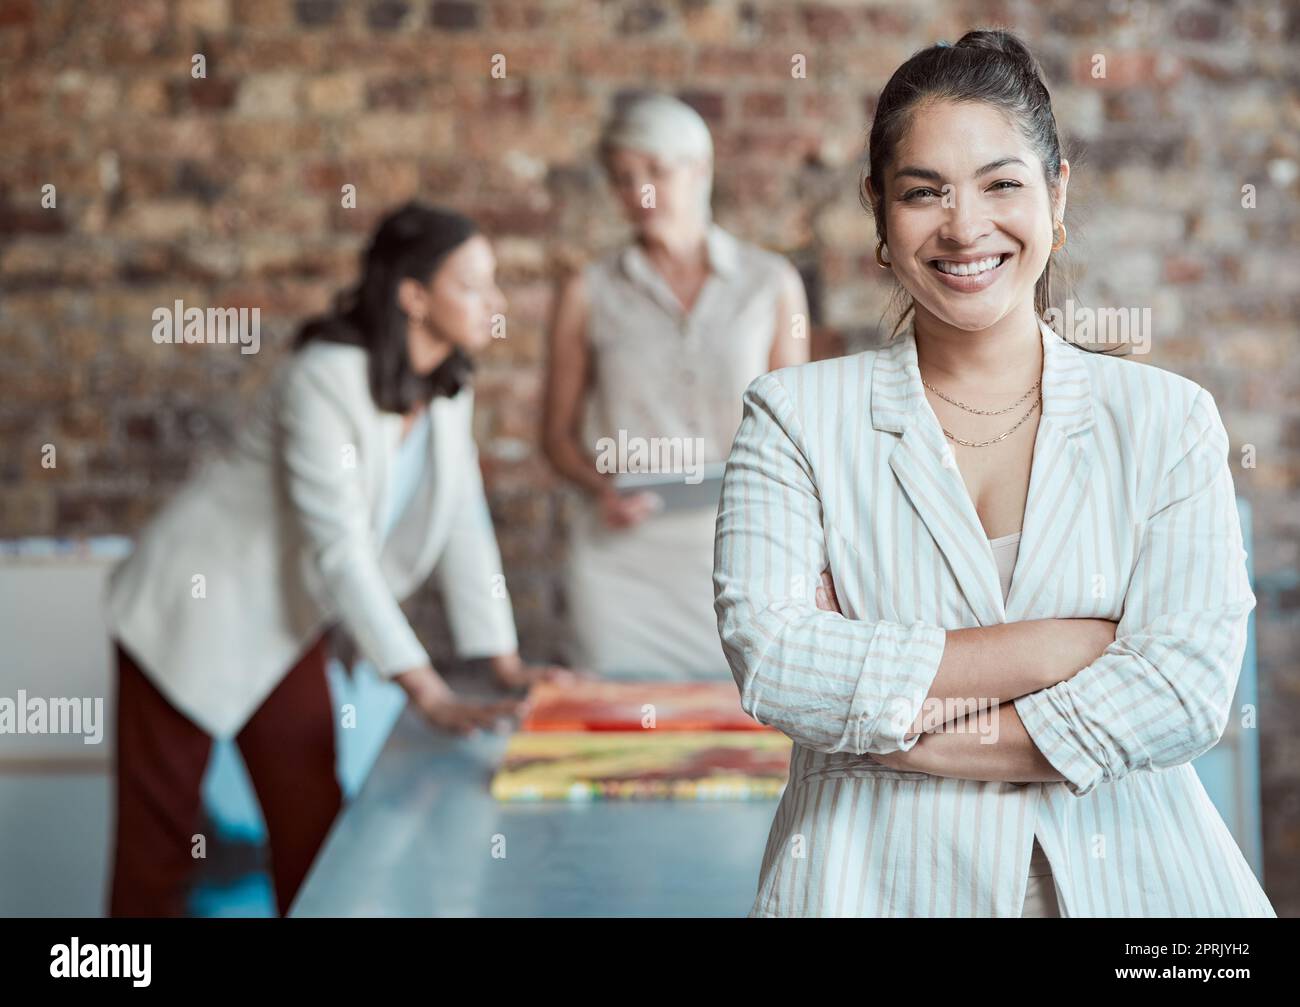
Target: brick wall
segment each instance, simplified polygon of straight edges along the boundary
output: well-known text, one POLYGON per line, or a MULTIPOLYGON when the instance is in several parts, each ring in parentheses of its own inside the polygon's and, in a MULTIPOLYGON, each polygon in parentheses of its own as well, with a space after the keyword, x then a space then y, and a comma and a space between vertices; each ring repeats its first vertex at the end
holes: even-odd
MULTIPOLYGON (((526 652, 550 657, 563 604, 556 575, 568 502, 537 451, 545 315, 557 260, 621 240, 624 228, 592 160, 592 145, 608 101, 621 90, 653 85, 689 100, 711 123, 717 148, 715 215, 729 228, 792 255, 811 287, 819 356, 865 345, 885 325, 890 287, 872 262, 873 228, 856 203, 855 181, 875 93, 912 50, 980 24, 1004 23, 1024 34, 1043 60, 1074 166, 1068 215, 1072 294, 1082 302, 1152 307, 1152 363, 1188 374, 1214 392, 1237 451, 1254 444, 1257 465, 1235 470, 1238 489, 1254 505, 1269 890, 1283 915, 1300 910, 1300 766, 1299 583, 1300 398, 1296 394, 1298 188, 1297 8, 1287 3, 865 3, 420 0, 197 0, 78 3, 0 0, 0 441, 0 536, 133 532, 176 486, 201 450, 223 442, 285 349, 296 324, 352 279, 358 247, 384 207, 414 194, 467 211, 493 235, 510 304, 508 337, 480 365, 477 427, 526 652), (219 346, 159 347, 150 339, 152 309, 180 298, 188 304, 261 307, 263 351, 253 357, 219 346), (807 79, 791 78, 793 54, 807 57, 807 79), (57 468, 41 467, 43 444, 57 445, 57 468), (356 185, 357 208, 341 207, 342 185, 356 185), (490 76, 493 53, 506 56, 505 78, 490 76), (1256 208, 1242 207, 1242 185, 1255 186, 1256 208), (204 55, 207 78, 192 77, 193 55, 204 55), (1107 56, 1106 78, 1091 75, 1095 55, 1107 56), (56 206, 41 207, 44 185, 55 185, 56 206)), ((422 596, 410 605, 437 655, 443 653, 436 609, 422 596)))

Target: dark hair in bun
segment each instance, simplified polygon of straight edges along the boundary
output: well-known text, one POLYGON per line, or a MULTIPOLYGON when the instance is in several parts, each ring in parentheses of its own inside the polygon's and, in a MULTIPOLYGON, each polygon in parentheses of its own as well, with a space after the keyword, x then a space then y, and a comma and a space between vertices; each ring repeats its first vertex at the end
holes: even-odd
MULTIPOLYGON (((923 100, 945 100, 989 103, 1009 114, 1041 161, 1049 190, 1059 181, 1062 156, 1056 122, 1038 62, 1020 39, 1006 30, 986 29, 969 31, 953 46, 942 42, 915 53, 896 70, 880 94, 870 133, 867 174, 859 188, 863 206, 873 213, 880 238, 887 242, 883 185, 885 174, 910 123, 912 110, 923 100)), ((1051 259, 1035 287, 1035 310, 1040 317, 1046 313, 1051 303, 1051 259)))

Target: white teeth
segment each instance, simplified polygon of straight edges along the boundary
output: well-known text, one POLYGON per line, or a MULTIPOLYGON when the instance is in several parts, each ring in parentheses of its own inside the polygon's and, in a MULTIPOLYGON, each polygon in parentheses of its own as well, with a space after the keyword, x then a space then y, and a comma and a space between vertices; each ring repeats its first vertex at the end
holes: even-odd
POLYGON ((936 260, 936 266, 940 271, 954 275, 964 276, 977 274, 996 267, 1002 260, 1002 256, 994 256, 985 259, 967 263, 958 263, 941 260, 936 260))

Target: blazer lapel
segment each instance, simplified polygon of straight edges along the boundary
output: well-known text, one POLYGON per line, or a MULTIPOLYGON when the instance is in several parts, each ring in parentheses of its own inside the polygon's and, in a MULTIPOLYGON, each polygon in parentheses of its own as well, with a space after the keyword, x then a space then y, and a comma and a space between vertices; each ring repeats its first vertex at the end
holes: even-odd
POLYGON ((891 469, 946 560, 959 587, 981 626, 1004 622, 1001 592, 995 562, 973 503, 937 420, 925 397, 919 371, 913 333, 910 327, 899 339, 878 354, 873 370, 871 411, 874 427, 903 434, 888 457, 891 469))
POLYGON ((877 355, 872 377, 872 425, 902 434, 889 457, 890 468, 945 558, 958 585, 981 627, 1030 617, 1025 614, 1050 583, 1052 572, 1076 536, 1092 457, 1090 431, 1092 423, 1091 391, 1086 367, 1074 349, 1040 321, 1044 350, 1042 390, 1043 405, 1036 439, 1017 562, 1005 606, 992 549, 939 422, 926 399, 921 381, 912 326, 877 355))

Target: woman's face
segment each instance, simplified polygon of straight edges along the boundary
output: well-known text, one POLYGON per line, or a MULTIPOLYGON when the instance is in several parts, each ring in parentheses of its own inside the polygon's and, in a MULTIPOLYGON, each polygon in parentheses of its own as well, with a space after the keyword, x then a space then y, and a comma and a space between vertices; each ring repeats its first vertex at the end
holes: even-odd
POLYGON ((1035 285, 1046 264, 1053 241, 1054 223, 1064 211, 1069 165, 1062 159, 1059 187, 1049 194, 1042 164, 1009 117, 987 103, 938 101, 919 104, 885 177, 886 254, 897 279, 916 301, 918 315, 927 313, 955 328, 971 331, 985 330, 1016 309, 1033 303, 1035 285))
POLYGON ((614 148, 608 156, 606 166, 610 184, 632 226, 642 233, 666 233, 675 228, 692 226, 699 220, 703 186, 708 165, 699 160, 682 160, 668 161, 648 152, 626 148, 614 148), (647 186, 652 186, 653 205, 647 206, 647 186))
POLYGON ((471 354, 483 348, 492 338, 493 317, 505 311, 506 301, 495 280, 495 259, 488 239, 479 233, 465 241, 446 257, 427 284, 405 279, 399 290, 399 302, 413 323, 409 329, 408 346, 412 368, 419 374, 428 374, 445 358, 448 347, 459 348, 471 354))

